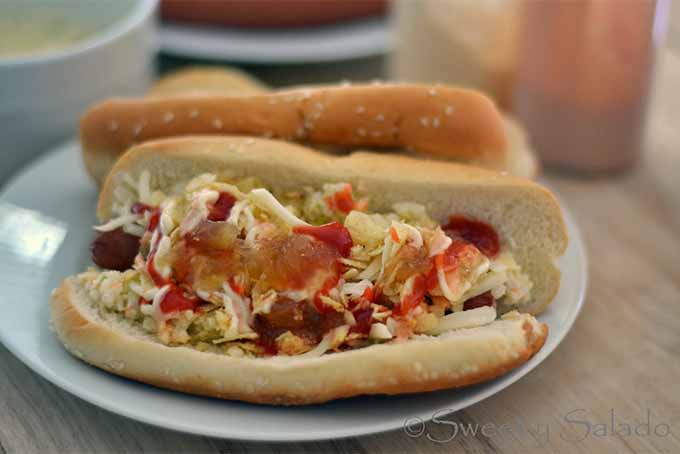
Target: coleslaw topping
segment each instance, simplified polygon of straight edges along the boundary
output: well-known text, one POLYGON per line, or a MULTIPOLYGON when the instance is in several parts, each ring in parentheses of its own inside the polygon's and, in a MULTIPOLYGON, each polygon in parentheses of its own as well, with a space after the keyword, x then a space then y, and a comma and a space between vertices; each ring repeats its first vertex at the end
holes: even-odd
POLYGON ((149 172, 142 172, 136 179, 126 174, 114 193, 113 216, 99 227, 92 258, 99 266, 79 275, 89 298, 104 312, 116 313, 169 345, 191 345, 200 350, 219 352, 235 356, 301 355, 314 356, 388 342, 489 324, 502 312, 518 309, 531 300, 532 283, 508 250, 503 248, 492 226, 457 216, 442 226, 428 216, 425 206, 405 201, 394 205, 390 213, 369 212, 369 198, 356 196, 356 190, 347 182, 324 184, 320 189, 306 188, 295 192, 273 193, 253 178, 226 181, 212 174, 202 174, 166 193, 154 188, 149 172), (105 254, 117 254, 121 236, 136 238, 125 253, 113 260, 105 254), (114 270, 101 264, 116 263, 114 270))

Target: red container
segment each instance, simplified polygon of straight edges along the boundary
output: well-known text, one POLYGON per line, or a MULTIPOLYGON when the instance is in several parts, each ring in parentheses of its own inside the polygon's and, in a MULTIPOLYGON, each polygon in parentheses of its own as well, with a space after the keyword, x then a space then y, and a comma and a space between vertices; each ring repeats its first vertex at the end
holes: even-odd
POLYGON ((586 172, 610 171, 630 168, 640 157, 655 52, 669 6, 667 0, 581 0, 559 1, 524 1, 515 74, 512 107, 527 129, 532 143, 547 166, 586 172))

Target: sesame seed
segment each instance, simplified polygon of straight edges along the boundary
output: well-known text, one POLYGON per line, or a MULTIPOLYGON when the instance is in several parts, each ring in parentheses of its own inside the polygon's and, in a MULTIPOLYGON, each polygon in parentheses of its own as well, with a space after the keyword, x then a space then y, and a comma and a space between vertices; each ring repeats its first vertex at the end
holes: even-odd
POLYGON ((340 86, 345 87, 350 86, 351 84, 350 80, 344 79, 340 82, 340 86))
POLYGON ((373 79, 371 82, 372 85, 382 85, 382 80, 378 79, 373 79))
POLYGON ((315 120, 319 118, 321 116, 321 112, 319 111, 317 112, 312 113, 311 118, 315 120))
POLYGON ((445 115, 449 116, 453 114, 454 112, 454 107, 450 105, 448 105, 445 109, 445 115))
POLYGON ((262 132, 262 137, 267 138, 272 138, 274 135, 275 134, 271 131, 267 131, 263 133, 262 132))
POLYGON ((118 130, 119 128, 119 123, 115 120, 111 120, 109 123, 108 127, 109 131, 114 132, 118 130))
POLYGON ((189 117, 192 118, 197 118, 199 114, 199 113, 198 109, 191 109, 188 114, 189 117))
POLYGON ((429 125, 429 118, 425 117, 421 117, 420 120, 421 125, 425 127, 428 127, 429 125))
POLYGON ((383 122, 385 119, 384 115, 383 114, 379 114, 375 117, 375 121, 379 122, 383 122))
POLYGON ((299 127, 296 131, 296 136, 299 137, 304 137, 305 133, 305 131, 303 127, 299 127))
POLYGON ((429 95, 431 96, 435 96, 437 95, 437 91, 435 87, 431 87, 428 91, 429 95))
POLYGON ((268 99, 268 104, 273 105, 277 103, 277 99, 273 98, 269 98, 271 99, 268 99))
POLYGON ((508 176, 509 174, 510 173, 506 171, 502 171, 501 170, 500 175, 504 176, 508 176))
POLYGON ((374 137, 376 137, 376 138, 381 136, 382 134, 382 132, 380 131, 374 131, 370 134, 374 137))
POLYGON ((362 128, 358 128, 357 130, 357 134, 362 137, 365 137, 367 133, 366 129, 362 128))
POLYGON ((309 90, 305 90, 302 95, 301 98, 302 99, 307 99, 311 98, 311 92, 309 90))
POLYGON ((213 125, 216 129, 220 129, 223 127, 223 123, 221 119, 217 118, 215 118, 212 123, 213 125))
POLYGON ((318 101, 315 105, 315 108, 320 111, 323 111, 324 109, 324 105, 319 102, 318 101))
POLYGON ((363 106, 357 106, 356 108, 356 112, 357 114, 361 114, 361 113, 365 112, 365 107, 363 106))
POLYGON ((433 129, 434 128, 438 128, 440 125, 440 121, 439 117, 433 117, 432 122, 433 129))
POLYGON ((244 142, 245 145, 253 145, 255 142, 255 140, 251 138, 247 139, 244 142))
POLYGON ((175 117, 174 113, 170 112, 166 112, 163 116, 163 122, 167 124, 173 121, 175 117))

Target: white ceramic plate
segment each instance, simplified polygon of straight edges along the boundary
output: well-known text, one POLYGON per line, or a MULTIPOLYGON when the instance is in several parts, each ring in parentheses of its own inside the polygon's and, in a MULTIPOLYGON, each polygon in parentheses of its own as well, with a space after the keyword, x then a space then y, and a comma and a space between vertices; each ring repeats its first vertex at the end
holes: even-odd
POLYGON ((378 55, 387 52, 389 44, 387 21, 384 17, 372 19, 356 20, 341 24, 285 30, 248 30, 224 27, 211 27, 172 23, 162 24, 160 35, 160 45, 163 52, 184 57, 204 58, 245 63, 269 64, 314 63, 334 61, 378 55))
POLYGON ((539 318, 550 326, 550 334, 544 348, 525 365, 494 381, 463 389, 394 397, 359 397, 320 405, 288 408, 247 404, 193 396, 159 389, 115 376, 85 364, 67 353, 49 328, 48 300, 51 290, 66 276, 84 270, 90 263, 88 247, 93 235, 91 227, 95 222, 96 189, 83 170, 77 145, 69 143, 54 150, 12 180, 0 197, 0 341, 29 367, 56 385, 100 407, 150 424, 186 432, 226 438, 268 441, 317 440, 362 435, 399 428, 414 418, 429 420, 437 410, 456 411, 487 398, 513 383, 542 362, 559 344, 573 324, 583 303, 586 284, 586 261, 580 235, 571 217, 566 216, 572 243, 559 264, 564 275, 561 289, 550 309, 539 318))

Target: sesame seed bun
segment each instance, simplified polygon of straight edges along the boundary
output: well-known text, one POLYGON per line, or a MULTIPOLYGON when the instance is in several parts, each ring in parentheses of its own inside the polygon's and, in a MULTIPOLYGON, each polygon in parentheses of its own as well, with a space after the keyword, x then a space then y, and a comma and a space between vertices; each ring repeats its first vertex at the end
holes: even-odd
POLYGON ((192 136, 148 142, 132 148, 116 164, 101 189, 97 213, 100 220, 105 223, 111 216, 115 189, 121 183, 124 172, 136 178, 145 169, 150 171, 153 186, 169 194, 178 182, 186 181, 202 173, 213 173, 230 178, 257 177, 266 187, 283 192, 295 191, 305 186, 320 187, 326 183, 347 182, 367 193, 373 212, 389 212, 394 203, 408 201, 423 204, 432 218, 439 223, 446 223, 451 214, 460 214, 486 222, 498 232, 502 247, 512 254, 534 283, 532 304, 522 309, 535 315, 542 312, 554 298, 559 286, 560 274, 553 261, 565 252, 568 239, 560 207, 551 192, 528 179, 507 175, 477 167, 448 162, 438 162, 397 155, 361 152, 338 156, 321 152, 289 142, 259 138, 228 136, 192 136))
POLYGON ((86 169, 100 184, 117 158, 135 143, 167 137, 198 134, 217 135, 240 134, 275 138, 317 145, 337 146, 352 149, 360 148, 413 150, 442 158, 453 159, 499 170, 512 170, 522 174, 534 174, 535 161, 516 168, 514 154, 510 148, 503 118, 491 100, 478 92, 455 87, 404 84, 329 86, 300 88, 246 96, 226 95, 215 91, 138 99, 113 99, 94 106, 81 119, 80 135, 86 169))
POLYGON ((206 171, 230 178, 254 176, 274 190, 283 191, 341 181, 349 182, 369 195, 372 211, 387 211, 394 203, 408 201, 422 203, 434 219, 442 223, 450 214, 459 214, 490 223, 498 233, 502 248, 510 252, 533 281, 532 302, 519 308, 522 313, 512 313, 485 326, 455 330, 436 336, 418 336, 403 342, 394 342, 310 358, 291 357, 239 358, 217 353, 199 351, 190 346, 169 347, 119 315, 98 310, 98 301, 93 301, 75 277, 66 279, 53 295, 51 307, 55 331, 66 348, 80 359, 110 372, 156 386, 189 393, 258 403, 292 405, 316 403, 365 394, 402 394, 465 386, 493 379, 525 363, 544 343, 549 329, 530 315, 542 312, 553 299, 559 286, 560 274, 553 261, 566 249, 567 236, 560 209, 552 193, 531 181, 471 166, 364 152, 338 157, 286 142, 259 138, 194 136, 149 142, 133 148, 116 163, 101 191, 97 213, 102 222, 111 218, 115 190, 127 174, 135 178, 143 171, 150 171, 151 186, 170 194, 178 184, 206 171))
POLYGON ((234 95, 239 96, 266 93, 270 90, 266 85, 243 71, 230 67, 191 66, 173 72, 159 79, 147 93, 145 97, 165 97, 179 95, 207 93, 234 95))
POLYGON ((435 337, 425 337, 400 343, 383 344, 314 358, 278 357, 252 359, 199 351, 191 347, 172 347, 164 345, 124 319, 111 314, 100 314, 75 279, 69 278, 54 292, 51 305, 53 323, 57 335, 67 350, 83 361, 112 373, 159 387, 194 394, 263 404, 296 405, 320 403, 335 399, 367 394, 404 394, 467 386, 495 378, 523 364, 541 348, 547 336, 547 326, 538 322, 531 315, 523 314, 482 327, 454 331, 435 337))

